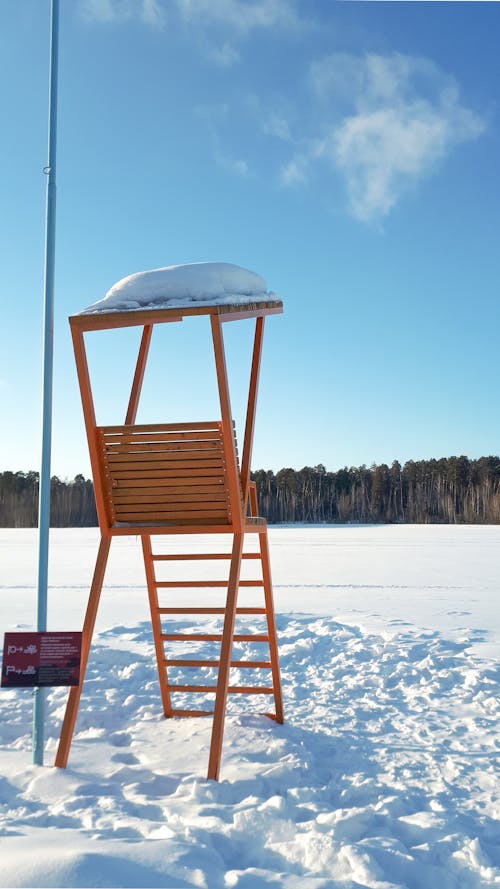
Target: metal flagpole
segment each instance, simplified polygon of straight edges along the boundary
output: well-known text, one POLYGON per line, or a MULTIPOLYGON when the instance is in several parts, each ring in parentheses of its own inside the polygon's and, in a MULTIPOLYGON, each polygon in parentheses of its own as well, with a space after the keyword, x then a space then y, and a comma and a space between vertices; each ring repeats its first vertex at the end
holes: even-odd
MULTIPOLYGON (((44 295, 43 387, 42 394, 42 445, 39 496, 38 526, 39 530, 37 606, 37 631, 42 632, 46 630, 47 620, 47 598, 50 509, 50 477, 52 408, 54 292, 56 193, 56 150, 59 5, 59 0, 51 0, 50 82, 49 91, 49 121, 48 164, 44 171, 47 177, 44 295)), ((33 764, 43 765, 44 745, 44 716, 45 688, 34 688, 33 738, 33 764)))

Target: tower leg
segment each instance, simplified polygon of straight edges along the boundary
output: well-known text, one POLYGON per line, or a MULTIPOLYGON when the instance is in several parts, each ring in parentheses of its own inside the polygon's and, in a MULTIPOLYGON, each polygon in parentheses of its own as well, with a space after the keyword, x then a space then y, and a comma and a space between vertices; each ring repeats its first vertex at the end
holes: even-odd
MULTIPOLYGON (((273 686, 274 693, 276 721, 281 724, 284 720, 279 662, 276 627, 270 564, 267 526, 259 534, 259 545, 264 586, 264 592, 269 644, 273 686)), ((253 517, 258 515, 258 507, 256 486, 253 482, 249 484, 250 513, 253 517)))
POLYGON ((165 655, 162 634, 161 619, 159 613, 159 606, 151 544, 151 539, 149 535, 141 536, 146 576, 153 634, 157 664, 160 689, 163 711, 166 718, 172 716, 170 696, 167 683, 167 672, 165 664, 165 655))
POLYGON ((274 607, 268 541, 267 527, 263 532, 259 533, 259 540, 264 588, 265 603, 270 655, 272 677, 274 693, 276 720, 281 725, 284 721, 281 684, 274 607))
POLYGON ((82 631, 82 647, 79 685, 71 687, 69 694, 58 747, 55 762, 55 766, 62 768, 66 767, 68 758, 86 670, 88 658, 103 581, 108 558, 111 541, 111 537, 102 537, 100 544, 90 591, 89 598, 82 631))
POLYGON ((222 637, 212 733, 208 772, 208 779, 218 780, 219 774, 226 708, 232 651, 239 581, 244 537, 244 533, 234 533, 233 542, 223 632, 222 637))

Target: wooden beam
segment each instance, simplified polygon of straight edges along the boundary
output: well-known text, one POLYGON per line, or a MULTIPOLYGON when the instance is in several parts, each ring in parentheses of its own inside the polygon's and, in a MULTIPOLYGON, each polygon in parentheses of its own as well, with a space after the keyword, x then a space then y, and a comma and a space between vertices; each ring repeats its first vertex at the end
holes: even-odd
POLYGON ((144 326, 138 356, 128 407, 125 420, 125 425, 133 425, 135 422, 142 386, 152 333, 153 325, 149 324, 144 326))
POLYGON ((102 537, 99 548, 84 621, 82 635, 82 646, 79 685, 71 688, 69 694, 58 747, 54 766, 65 768, 67 764, 72 739, 80 700, 88 659, 104 577, 112 537, 102 537))
POLYGON ((248 487, 250 479, 250 472, 251 458, 256 410, 256 406, 261 358, 264 327, 264 317, 258 317, 256 321, 253 353, 251 369, 244 440, 241 470, 241 479, 243 498, 243 507, 245 515, 248 497, 248 487))

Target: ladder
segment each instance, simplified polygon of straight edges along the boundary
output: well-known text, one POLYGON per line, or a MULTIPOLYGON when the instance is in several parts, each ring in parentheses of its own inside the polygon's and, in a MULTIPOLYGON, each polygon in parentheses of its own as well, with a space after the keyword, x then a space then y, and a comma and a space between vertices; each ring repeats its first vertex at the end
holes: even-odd
POLYGON ((236 595, 231 602, 229 576, 225 579, 208 580, 204 578, 159 580, 157 576, 163 563, 172 571, 176 562, 200 566, 210 562, 232 562, 232 552, 153 553, 150 534, 141 535, 162 706, 165 717, 191 717, 214 716, 208 776, 217 780, 227 699, 227 695, 253 695, 273 697, 275 710, 263 714, 279 723, 283 723, 283 709, 267 535, 267 529, 259 530, 259 551, 241 553, 241 562, 249 560, 259 568, 260 578, 238 579, 236 595), (174 591, 226 591, 226 605, 159 604, 164 595, 174 591), (240 670, 268 671, 269 680, 264 684, 230 684, 231 671, 240 670), (186 696, 216 696, 213 709, 176 706, 176 699, 186 696), (262 606, 237 606, 238 591, 243 588, 259 589, 263 595, 262 606), (250 616, 261 617, 263 626, 261 632, 244 632, 244 627, 235 632, 236 620, 250 616), (179 646, 200 643, 211 652, 206 656, 178 656, 179 646), (171 623, 183 616, 192 618, 199 623, 195 631, 183 632, 171 623), (218 616, 224 620, 224 628, 216 632, 202 624, 208 618, 218 616), (253 651, 252 656, 234 657, 233 646, 244 642, 253 651), (204 678, 186 682, 177 680, 187 672, 204 678), (212 654, 215 646, 219 654, 212 654), (213 681, 215 670, 218 678, 213 681), (228 625, 232 632, 226 632, 228 625))

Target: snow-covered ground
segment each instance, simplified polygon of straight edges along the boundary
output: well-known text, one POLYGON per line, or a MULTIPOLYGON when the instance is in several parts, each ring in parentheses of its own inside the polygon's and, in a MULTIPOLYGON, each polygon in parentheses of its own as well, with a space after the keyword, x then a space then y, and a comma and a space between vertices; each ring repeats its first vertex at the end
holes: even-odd
MULTIPOLYGON (((211 720, 164 720, 161 715, 139 541, 114 540, 72 751, 66 771, 51 768, 66 695, 64 688, 49 692, 46 768, 31 766, 31 691, 0 691, 0 886, 205 887, 216 889, 271 887, 348 889, 455 889, 500 886, 500 841, 498 767, 500 612, 498 608, 500 532, 499 527, 387 526, 271 528, 270 539, 287 722, 281 727, 254 712, 259 699, 229 701, 220 783, 205 781, 211 720)), ((52 629, 80 629, 99 533, 93 529, 52 531, 48 627, 52 629)), ((33 627, 36 532, 0 530, 0 630, 33 627)), ((170 544, 186 550, 192 541, 178 537, 170 544)))

